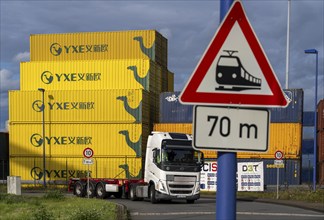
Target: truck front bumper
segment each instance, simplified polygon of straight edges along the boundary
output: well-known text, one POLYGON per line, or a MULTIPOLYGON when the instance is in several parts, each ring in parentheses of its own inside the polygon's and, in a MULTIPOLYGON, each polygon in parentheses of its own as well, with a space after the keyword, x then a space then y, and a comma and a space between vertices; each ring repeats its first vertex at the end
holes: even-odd
POLYGON ((156 198, 160 200, 196 200, 200 198, 200 194, 199 193, 194 195, 179 195, 175 196, 162 193, 161 193, 157 191, 156 194, 156 198))

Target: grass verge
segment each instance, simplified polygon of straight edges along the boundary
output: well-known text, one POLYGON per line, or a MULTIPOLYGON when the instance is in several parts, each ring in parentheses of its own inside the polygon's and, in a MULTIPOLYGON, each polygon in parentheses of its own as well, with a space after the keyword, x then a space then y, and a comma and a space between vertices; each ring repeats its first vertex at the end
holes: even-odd
MULTIPOLYGON (((297 188, 295 189, 280 190, 279 193, 279 199, 284 200, 289 200, 302 201, 316 203, 323 203, 324 205, 324 189, 319 189, 314 192, 313 191, 304 189, 297 188)), ((264 192, 237 192, 237 196, 238 198, 242 197, 259 198, 276 199, 277 195, 276 191, 266 191, 264 192)), ((207 192, 202 191, 201 194, 204 195, 213 195, 217 196, 215 192, 207 192)))
POLYGON ((114 220, 117 218, 116 213, 116 205, 104 200, 69 197, 65 197, 60 191, 51 191, 41 197, 23 196, 12 195, 3 193, 0 193, 0 206, 1 214, 0 219, 9 219, 13 220, 18 219, 42 220, 61 219, 77 220, 98 219, 114 220))

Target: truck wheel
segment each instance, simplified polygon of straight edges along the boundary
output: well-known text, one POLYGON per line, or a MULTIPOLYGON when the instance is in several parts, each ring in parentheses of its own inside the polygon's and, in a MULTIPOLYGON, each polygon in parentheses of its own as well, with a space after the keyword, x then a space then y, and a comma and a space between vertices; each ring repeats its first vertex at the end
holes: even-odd
POLYGON ((95 186, 93 182, 89 182, 89 190, 87 191, 88 188, 87 185, 85 191, 86 189, 87 193, 86 195, 90 197, 88 198, 93 198, 95 195, 95 186))
POLYGON ((151 185, 149 189, 150 191, 150 200, 152 204, 154 204, 158 202, 158 200, 156 198, 156 191, 154 185, 151 185))
POLYGON ((74 194, 78 197, 84 197, 86 192, 83 182, 79 181, 78 180, 75 184, 74 189, 74 194))
POLYGON ((134 185, 130 185, 130 190, 129 194, 130 200, 135 201, 137 200, 136 194, 135 190, 136 192, 136 186, 134 185))
POLYGON ((187 201, 188 204, 192 204, 196 201, 194 200, 187 200, 187 201))
POLYGON ((105 184, 103 182, 99 182, 96 187, 96 197, 100 199, 105 199, 107 195, 106 191, 105 190, 105 184))

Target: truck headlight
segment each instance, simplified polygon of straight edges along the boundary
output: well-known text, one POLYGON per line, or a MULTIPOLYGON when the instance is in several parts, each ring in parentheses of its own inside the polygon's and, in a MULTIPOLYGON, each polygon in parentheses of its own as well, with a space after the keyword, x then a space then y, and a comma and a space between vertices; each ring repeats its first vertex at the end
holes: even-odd
POLYGON ((159 181, 157 185, 157 186, 160 192, 161 191, 166 192, 166 188, 165 188, 163 183, 160 181, 159 181))
POLYGON ((200 186, 199 182, 196 186, 195 193, 196 194, 200 192, 200 186))

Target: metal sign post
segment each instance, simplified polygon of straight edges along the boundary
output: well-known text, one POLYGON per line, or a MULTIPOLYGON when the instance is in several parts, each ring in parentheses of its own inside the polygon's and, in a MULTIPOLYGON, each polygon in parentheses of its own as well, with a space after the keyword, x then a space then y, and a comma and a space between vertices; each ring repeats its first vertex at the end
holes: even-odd
MULTIPOLYGON (((237 154, 229 152, 218 152, 218 173, 217 175, 222 178, 218 178, 216 200, 216 219, 231 219, 236 220, 236 183, 237 161, 237 154)), ((223 20, 227 12, 230 8, 234 0, 224 0, 220 2, 220 21, 223 20)))
POLYGON ((93 161, 92 157, 94 153, 92 149, 90 148, 85 148, 83 151, 83 155, 85 158, 83 160, 83 164, 86 164, 87 166, 87 198, 89 198, 89 185, 90 179, 89 181, 90 177, 90 170, 89 166, 94 163, 93 162, 93 161))
POLYGON ((282 157, 283 159, 283 152, 278 150, 275 153, 275 159, 274 163, 277 167, 277 194, 276 199, 279 199, 279 177, 280 179, 279 174, 279 169, 281 165, 282 167, 283 162, 282 157))

